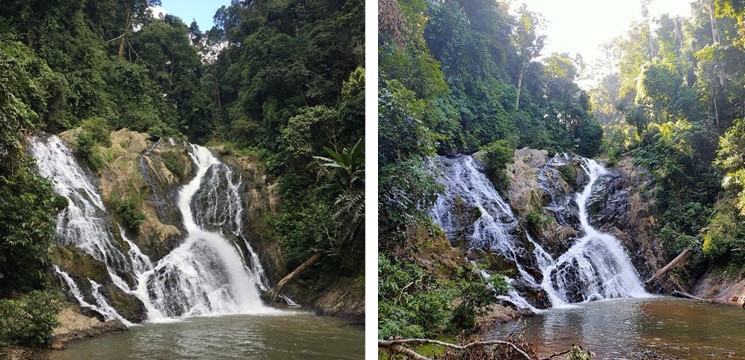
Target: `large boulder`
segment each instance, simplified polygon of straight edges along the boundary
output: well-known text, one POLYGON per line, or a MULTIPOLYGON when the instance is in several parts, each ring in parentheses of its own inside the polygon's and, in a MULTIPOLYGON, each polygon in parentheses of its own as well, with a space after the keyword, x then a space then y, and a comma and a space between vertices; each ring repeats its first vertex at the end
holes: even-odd
POLYGON ((54 349, 62 350, 65 344, 75 341, 92 337, 103 334, 127 331, 129 329, 120 321, 114 320, 103 322, 94 317, 89 317, 80 313, 80 309, 76 307, 69 307, 62 310, 57 317, 61 324, 53 330, 52 344, 54 349))

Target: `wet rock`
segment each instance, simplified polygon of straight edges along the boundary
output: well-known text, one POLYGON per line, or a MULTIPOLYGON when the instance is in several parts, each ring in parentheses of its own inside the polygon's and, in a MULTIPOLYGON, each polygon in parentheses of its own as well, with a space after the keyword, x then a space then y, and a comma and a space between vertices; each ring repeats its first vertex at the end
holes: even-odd
POLYGON ((479 317, 476 321, 479 328, 483 331, 487 331, 494 328, 495 325, 507 322, 523 316, 520 312, 510 307, 498 304, 491 304, 486 310, 485 314, 479 317))
MULTIPOLYGON (((278 190, 278 183, 269 177, 262 161, 257 155, 249 155, 237 157, 233 155, 223 153, 222 161, 236 172, 233 176, 239 176, 242 182, 241 196, 244 209, 244 217, 242 223, 242 231, 250 245, 257 254, 262 264, 269 281, 275 283, 290 271, 286 267, 286 261, 281 249, 279 241, 275 239, 266 220, 270 215, 278 212, 280 200, 278 190)), ((238 246, 246 247, 242 240, 237 243, 238 246)), ((293 289, 298 284, 290 284, 288 288, 293 289)), ((294 289, 298 291, 308 291, 311 289, 294 289)), ((216 153, 221 154, 218 148, 216 153)))
POLYGON ((63 270, 69 274, 74 278, 88 278, 95 281, 100 284, 104 283, 110 279, 107 270, 106 265, 102 262, 85 253, 81 250, 71 245, 66 245, 62 246, 58 245, 51 248, 52 257, 55 263, 63 270))
POLYGON ((79 309, 75 307, 69 307, 64 309, 58 314, 58 318, 61 324, 53 330, 52 344, 62 344, 63 348, 66 343, 96 336, 103 334, 127 331, 127 327, 117 320, 102 322, 93 317, 88 317, 79 313, 79 309))
POLYGON ((57 338, 56 338, 51 341, 50 348, 54 350, 63 350, 64 348, 64 343, 57 338))
MULTIPOLYGON (((54 262, 73 279, 79 287, 86 301, 90 303, 97 303, 92 294, 93 288, 88 278, 101 285, 99 291, 124 318, 134 323, 142 322, 145 318, 146 314, 143 303, 133 295, 126 293, 114 284, 104 263, 83 252, 79 249, 72 246, 53 246, 52 251, 54 262)), ((103 321, 103 315, 90 309, 82 310, 87 315, 96 317, 103 321)), ((77 302, 69 293, 66 293, 70 301, 77 302)))
POLYGON ((117 310, 119 314, 127 320, 133 323, 139 323, 145 320, 147 314, 143 302, 133 295, 126 293, 116 286, 112 284, 107 284, 101 291, 113 307, 117 310))

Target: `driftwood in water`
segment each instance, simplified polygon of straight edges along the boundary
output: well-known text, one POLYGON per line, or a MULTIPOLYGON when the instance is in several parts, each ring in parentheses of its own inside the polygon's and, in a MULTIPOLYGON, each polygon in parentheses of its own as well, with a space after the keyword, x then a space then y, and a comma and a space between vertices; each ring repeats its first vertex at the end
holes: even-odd
POLYGON ((686 298, 703 302, 713 302, 710 300, 708 300, 704 298, 698 297, 689 293, 684 292, 680 291, 673 291, 670 295, 677 297, 686 298))
POLYGON ((692 256, 694 252, 691 248, 687 248, 661 269, 655 273, 652 277, 645 282, 645 288, 650 291, 654 283, 664 276, 673 268, 678 265, 681 265, 688 261, 692 256))
POLYGON ((285 285, 297 277, 303 272, 319 261, 323 256, 324 254, 319 252, 314 254, 294 270, 279 281, 274 287, 263 294, 262 297, 265 301, 271 304, 275 302, 280 292, 285 285))

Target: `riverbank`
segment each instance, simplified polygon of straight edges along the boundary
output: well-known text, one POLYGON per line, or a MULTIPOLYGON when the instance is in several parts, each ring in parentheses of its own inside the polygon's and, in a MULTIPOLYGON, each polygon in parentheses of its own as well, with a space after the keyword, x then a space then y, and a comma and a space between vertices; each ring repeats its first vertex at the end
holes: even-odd
POLYGON ((118 320, 102 321, 95 317, 90 317, 80 313, 80 308, 74 307, 69 307, 62 310, 58 315, 61 325, 54 329, 50 347, 55 350, 62 350, 68 343, 98 336, 105 334, 123 332, 128 330, 127 326, 118 320))

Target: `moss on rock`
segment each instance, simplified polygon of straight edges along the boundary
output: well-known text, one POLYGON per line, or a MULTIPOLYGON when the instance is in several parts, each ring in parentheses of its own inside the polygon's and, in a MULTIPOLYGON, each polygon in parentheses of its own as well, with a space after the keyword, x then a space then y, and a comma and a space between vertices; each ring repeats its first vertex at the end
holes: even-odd
POLYGON ((73 246, 68 245, 60 246, 58 245, 51 248, 53 262, 59 266, 63 270, 72 276, 78 278, 89 278, 99 283, 103 283, 109 280, 107 269, 104 263, 83 252, 83 251, 73 246))
POLYGON ((129 321, 135 323, 139 323, 146 319, 146 311, 143 303, 136 297, 123 291, 113 284, 107 284, 101 291, 113 307, 117 310, 120 315, 129 321))

